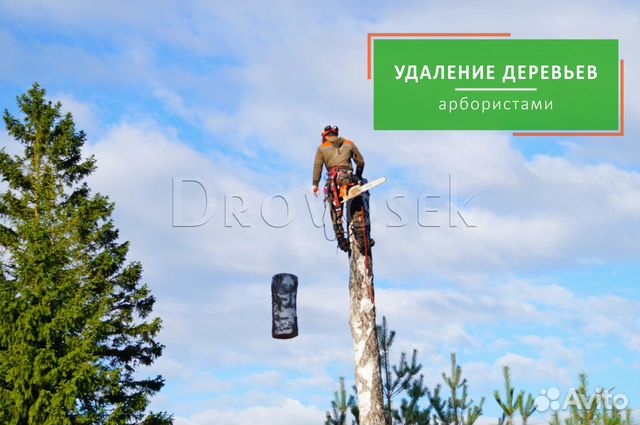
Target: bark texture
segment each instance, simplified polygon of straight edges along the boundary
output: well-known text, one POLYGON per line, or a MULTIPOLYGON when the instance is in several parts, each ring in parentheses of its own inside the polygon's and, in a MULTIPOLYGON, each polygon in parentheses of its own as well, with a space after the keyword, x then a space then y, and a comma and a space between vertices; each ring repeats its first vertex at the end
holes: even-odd
POLYGON ((350 315, 350 323, 354 344, 356 386, 359 408, 359 425, 385 425, 383 405, 381 372, 380 367, 380 358, 376 328, 376 317, 375 306, 371 298, 374 293, 372 273, 372 258, 368 257, 368 273, 365 255, 360 252, 358 241, 350 230, 350 244, 351 248, 349 285, 351 310, 350 315))
POLYGON ((298 323, 296 309, 296 304, 298 281, 297 276, 287 273, 273 275, 271 288, 272 294, 272 337, 276 339, 289 339, 298 336, 298 323))

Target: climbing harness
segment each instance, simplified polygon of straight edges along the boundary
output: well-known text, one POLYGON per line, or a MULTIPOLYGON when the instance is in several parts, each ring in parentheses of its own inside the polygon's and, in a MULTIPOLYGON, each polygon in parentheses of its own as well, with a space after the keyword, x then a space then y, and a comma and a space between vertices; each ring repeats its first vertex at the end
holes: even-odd
POLYGON ((345 237, 345 231, 343 225, 343 207, 341 201, 341 194, 346 186, 347 190, 351 185, 355 184, 352 169, 343 167, 335 167, 330 169, 327 179, 325 202, 331 202, 332 206, 331 210, 332 220, 339 248, 346 252, 350 252, 350 247, 349 242, 345 237))

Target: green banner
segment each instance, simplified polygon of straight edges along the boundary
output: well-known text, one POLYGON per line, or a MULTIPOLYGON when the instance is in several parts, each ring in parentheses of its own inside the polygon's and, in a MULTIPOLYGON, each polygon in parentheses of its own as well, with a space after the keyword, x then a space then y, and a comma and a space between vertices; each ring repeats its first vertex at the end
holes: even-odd
POLYGON ((469 130, 616 131, 619 126, 619 73, 618 40, 520 40, 512 39, 494 40, 374 39, 374 130, 469 130))

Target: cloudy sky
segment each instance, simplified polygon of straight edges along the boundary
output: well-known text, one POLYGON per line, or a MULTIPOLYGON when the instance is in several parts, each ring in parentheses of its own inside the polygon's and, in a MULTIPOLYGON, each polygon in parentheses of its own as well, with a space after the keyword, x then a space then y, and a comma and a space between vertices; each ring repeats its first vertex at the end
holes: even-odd
MULTIPOLYGON (((510 364, 516 385, 533 393, 554 386, 565 392, 576 383, 579 371, 588 371, 593 385, 614 386, 636 409, 640 404, 640 291, 636 282, 640 266, 640 149, 638 145, 640 106, 640 4, 632 1, 446 2, 272 2, 80 2, 0 1, 0 106, 16 111, 15 98, 38 80, 89 135, 88 152, 97 156, 98 168, 90 183, 117 203, 115 217, 123 237, 132 243, 131 259, 141 260, 165 325, 160 337, 167 350, 149 373, 163 373, 167 386, 153 399, 153 409, 174 412, 177 425, 321 424, 340 375, 353 382, 353 350, 348 323, 348 261, 322 234, 322 203, 309 195, 313 157, 323 125, 338 124, 344 136, 355 141, 367 159, 367 177, 389 176, 389 182, 375 193, 373 206, 378 317, 385 315, 398 334, 393 357, 417 347, 428 385, 436 385, 452 351, 457 352, 475 400, 485 395, 485 423, 499 416, 491 392, 501 386, 500 367, 510 364), (373 132, 372 127, 372 82, 366 79, 366 35, 370 32, 511 32, 514 38, 618 38, 626 73, 626 136, 616 138, 515 138, 505 132, 373 132), (270 337, 270 278, 280 272, 294 272, 300 279, 298 302, 300 337, 284 342, 270 337), (197 227, 174 227, 175 220, 205 223, 197 227), (281 202, 280 194, 290 203, 288 218, 281 202), (456 210, 475 228, 466 227, 456 210)), ((13 146, 3 131, 2 145, 13 146)))

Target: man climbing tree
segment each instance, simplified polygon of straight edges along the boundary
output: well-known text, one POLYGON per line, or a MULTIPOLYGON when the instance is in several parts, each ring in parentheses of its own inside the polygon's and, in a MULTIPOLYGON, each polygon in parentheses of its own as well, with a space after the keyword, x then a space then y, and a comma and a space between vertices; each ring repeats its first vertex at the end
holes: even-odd
POLYGON ((105 196, 92 192, 84 180, 95 170, 95 158, 82 158, 81 150, 86 139, 85 132, 77 131, 71 114, 61 115, 61 103, 53 104, 45 99, 45 91, 36 84, 26 93, 17 98, 22 117, 16 117, 5 110, 4 119, 9 135, 22 145, 22 151, 14 156, 0 149, 0 175, 4 183, 0 195, 0 254, 2 261, 0 271, 0 423, 17 425, 124 424, 171 424, 171 417, 163 413, 150 415, 143 419, 149 398, 163 386, 163 377, 142 377, 137 367, 151 365, 161 353, 163 346, 154 340, 160 328, 160 318, 149 318, 155 301, 146 285, 141 283, 142 266, 137 262, 125 262, 130 244, 118 241, 119 235, 111 217, 115 205, 105 196))
POLYGON ((314 166, 312 191, 317 196, 323 164, 328 171, 327 182, 325 186, 325 202, 330 205, 332 220, 338 245, 342 250, 349 253, 350 265, 349 287, 351 308, 350 317, 350 326, 354 344, 355 382, 358 399, 357 409, 360 425, 383 425, 385 421, 382 396, 382 384, 375 315, 375 297, 373 283, 373 268, 371 249, 374 243, 370 238, 368 189, 384 182, 384 177, 367 185, 362 185, 363 181, 364 160, 354 143, 338 136, 338 126, 326 126, 322 134, 322 142, 316 153, 314 166), (343 204, 347 206, 348 230, 347 237, 342 223, 343 217, 343 204), (352 160, 356 165, 356 172, 353 172, 352 160))
MULTIPOLYGON (((313 182, 312 191, 316 197, 320 191, 318 187, 321 177, 323 165, 328 173, 325 186, 325 201, 330 207, 333 226, 339 248, 346 252, 350 252, 350 246, 343 224, 343 201, 351 187, 361 184, 363 180, 362 175, 365 163, 363 157, 355 144, 351 141, 338 136, 340 129, 336 126, 327 125, 323 130, 321 143, 316 152, 313 171, 313 182), (353 169, 352 160, 356 165, 355 174, 353 169)), ((349 215, 353 222, 353 229, 360 246, 361 251, 372 247, 375 242, 369 236, 370 227, 366 224, 365 207, 362 197, 358 197, 349 203, 349 215)))

